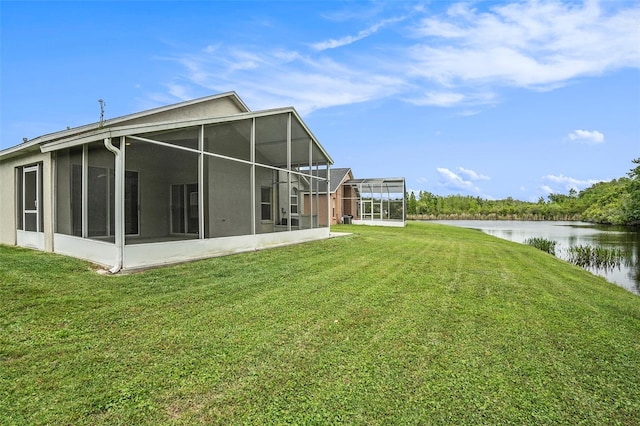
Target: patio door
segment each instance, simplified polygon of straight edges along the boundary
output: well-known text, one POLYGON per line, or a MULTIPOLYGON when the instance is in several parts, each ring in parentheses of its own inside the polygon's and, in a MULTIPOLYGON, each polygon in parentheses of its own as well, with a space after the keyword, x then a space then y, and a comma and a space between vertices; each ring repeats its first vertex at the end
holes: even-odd
POLYGON ((361 208, 362 206, 362 219, 367 219, 371 220, 373 219, 374 207, 373 199, 364 199, 363 198, 361 208))
POLYGON ((22 220, 24 231, 41 232, 41 204, 40 195, 41 191, 40 184, 40 168, 38 164, 33 166, 24 167, 22 171, 23 174, 22 179, 23 184, 22 199, 22 211, 23 215, 22 220))
POLYGON ((175 184, 171 185, 171 234, 199 234, 199 214, 198 191, 198 184, 175 184))

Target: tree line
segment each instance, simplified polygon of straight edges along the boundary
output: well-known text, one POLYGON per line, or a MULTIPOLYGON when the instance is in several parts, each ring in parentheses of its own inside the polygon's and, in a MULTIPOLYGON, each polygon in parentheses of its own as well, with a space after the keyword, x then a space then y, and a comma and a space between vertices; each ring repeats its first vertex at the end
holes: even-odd
POLYGON ((455 195, 439 196, 426 191, 420 191, 418 195, 413 192, 407 195, 407 215, 409 219, 481 219, 485 220, 498 219, 525 220, 579 220, 596 223, 606 224, 640 226, 640 157, 631 161, 635 165, 626 176, 606 182, 599 182, 579 192, 572 188, 567 194, 549 194, 546 200, 541 196, 537 202, 520 201, 510 197, 500 200, 490 200, 472 196, 455 195))

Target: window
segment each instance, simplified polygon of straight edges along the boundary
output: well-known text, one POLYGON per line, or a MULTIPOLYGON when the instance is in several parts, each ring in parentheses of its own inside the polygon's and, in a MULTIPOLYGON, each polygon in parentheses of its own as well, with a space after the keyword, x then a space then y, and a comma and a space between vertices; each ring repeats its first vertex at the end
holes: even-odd
POLYGON ((332 217, 336 218, 336 198, 332 198, 332 217))
POLYGON ((291 192, 290 201, 290 213, 291 219, 290 217, 292 227, 299 227, 299 197, 297 188, 293 187, 291 192))
POLYGON ((297 215, 298 215, 298 192, 297 188, 293 187, 291 192, 290 203, 290 212, 292 216, 297 215))
POLYGON ((268 221, 272 220, 272 188, 268 187, 261 187, 261 220, 268 221))

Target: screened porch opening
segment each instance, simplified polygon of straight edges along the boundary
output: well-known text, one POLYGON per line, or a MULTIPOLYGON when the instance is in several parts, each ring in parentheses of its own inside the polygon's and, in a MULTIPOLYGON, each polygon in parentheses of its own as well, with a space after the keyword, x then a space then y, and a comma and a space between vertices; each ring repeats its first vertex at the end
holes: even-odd
POLYGON ((171 241, 200 238, 199 154, 198 149, 200 129, 195 127, 171 131, 127 137, 125 145, 125 169, 136 171, 139 176, 139 206, 140 226, 137 234, 126 236, 125 244, 137 244, 161 241, 171 241))
POLYGON ((376 178, 374 179, 355 179, 345 182, 342 211, 344 216, 356 222, 375 222, 381 224, 395 222, 404 224, 405 218, 405 182, 403 178, 376 178))
MULTIPOLYGON (((115 241, 115 162, 113 154, 105 148, 103 142, 94 142, 81 146, 57 151, 55 165, 56 174, 55 181, 55 233, 110 242, 115 241)), ((137 171, 125 170, 124 187, 125 233, 135 235, 139 230, 138 205, 139 201, 138 190, 139 177, 137 171)))
POLYGON ((159 124, 154 132, 132 133, 110 139, 120 152, 118 157, 106 148, 103 140, 56 151, 56 206, 55 233, 114 243, 116 230, 116 194, 121 194, 124 224, 124 244, 128 245, 254 235, 313 229, 327 226, 328 210, 322 203, 320 195, 327 196, 327 175, 330 160, 295 114, 288 111, 218 122, 209 122, 172 129, 173 124, 159 124), (116 161, 123 158, 122 187, 117 191, 116 161))

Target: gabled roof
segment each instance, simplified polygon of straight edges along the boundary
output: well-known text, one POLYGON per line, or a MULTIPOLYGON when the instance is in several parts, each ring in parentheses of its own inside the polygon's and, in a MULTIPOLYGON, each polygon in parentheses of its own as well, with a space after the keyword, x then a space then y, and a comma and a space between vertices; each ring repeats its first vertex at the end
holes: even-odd
POLYGON ((356 188, 361 191, 368 193, 374 192, 400 193, 404 194, 406 190, 405 178, 401 177, 394 178, 375 178, 353 179, 346 181, 345 184, 356 188))
POLYGON ((156 108, 98 122, 40 136, 4 150, 0 151, 0 159, 4 158, 8 158, 20 152, 38 151, 40 145, 62 139, 79 136, 88 133, 104 128, 116 126, 121 126, 143 122, 162 121, 166 114, 188 109, 209 103, 220 102, 224 100, 230 101, 243 114, 251 111, 234 91, 224 93, 213 95, 156 108))
MULTIPOLYGON (((352 178, 352 173, 350 168, 331 168, 329 173, 330 181, 330 193, 335 193, 340 186, 346 181, 352 178)), ((314 171, 312 175, 322 178, 326 178, 327 173, 325 169, 319 169, 321 170, 314 171)), ((321 192, 326 192, 326 182, 322 181, 318 189, 321 192)))
POLYGON ((351 168, 330 168, 330 192, 334 194, 342 184, 350 178, 350 174, 352 179, 351 168))

